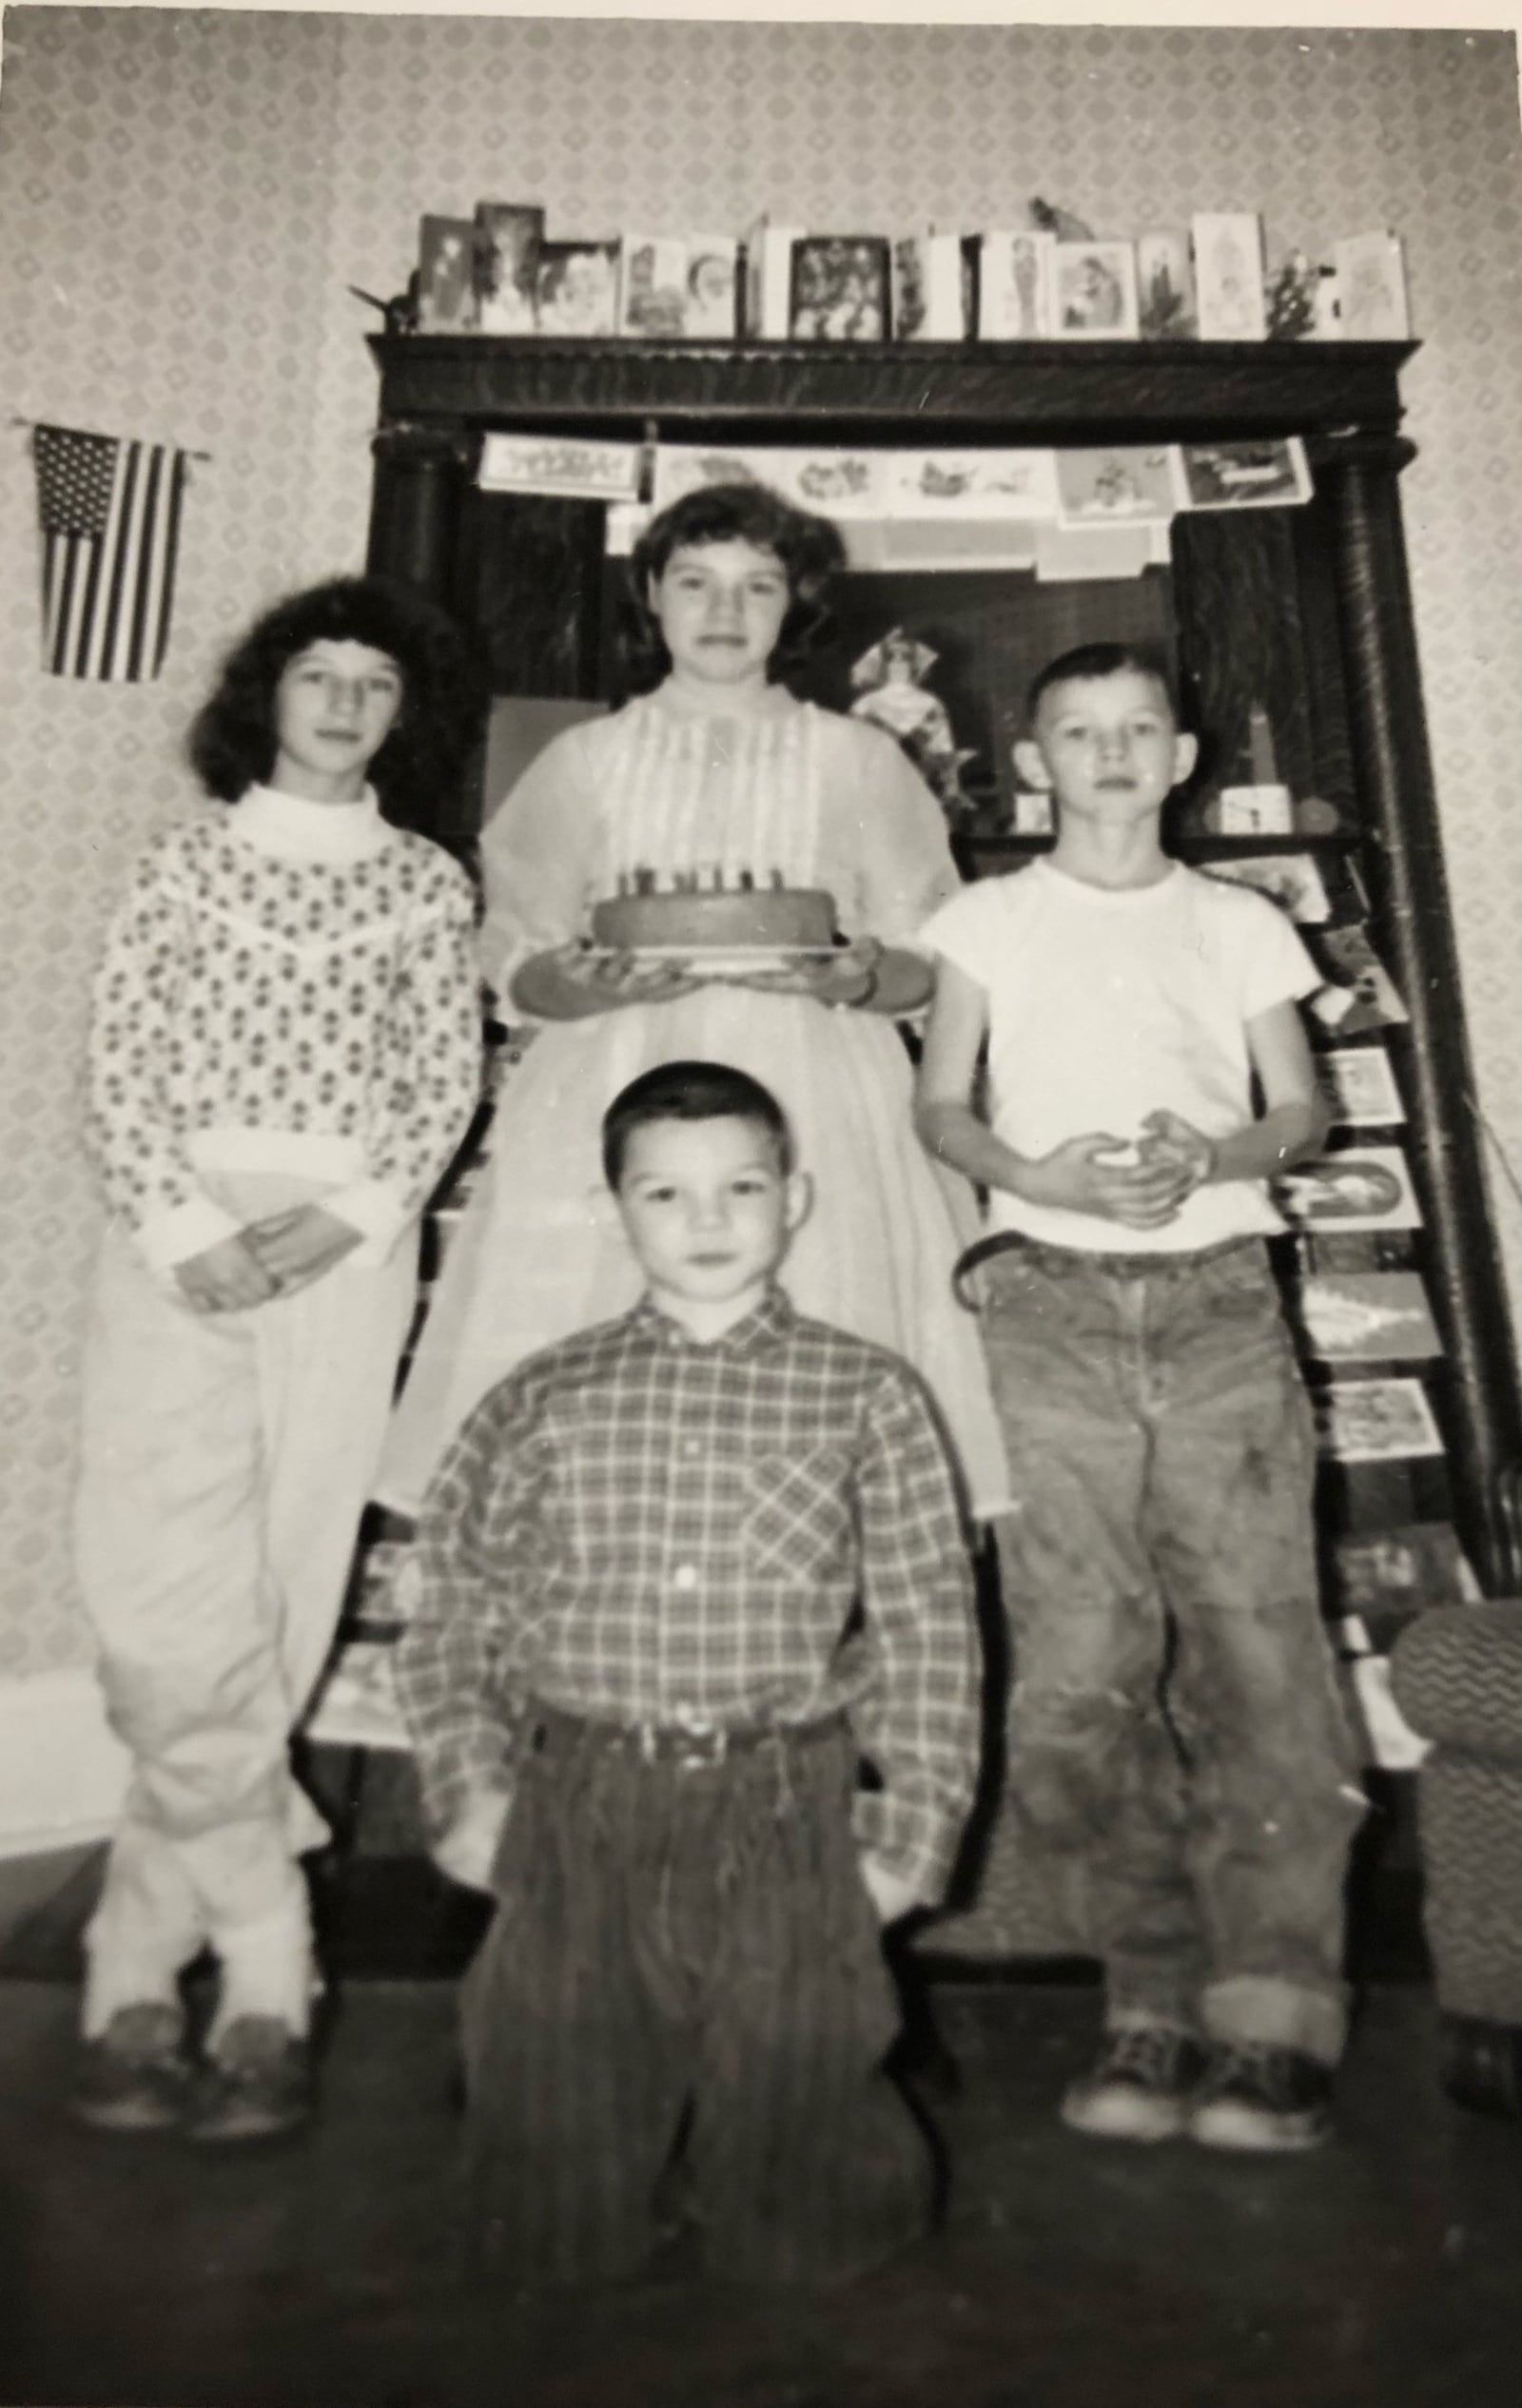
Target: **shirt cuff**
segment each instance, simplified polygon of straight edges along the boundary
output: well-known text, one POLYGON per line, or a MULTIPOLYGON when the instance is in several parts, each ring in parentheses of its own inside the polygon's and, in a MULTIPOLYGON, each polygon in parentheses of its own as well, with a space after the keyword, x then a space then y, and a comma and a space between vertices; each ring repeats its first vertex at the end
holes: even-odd
POLYGON ((313 1198, 323 1211, 358 1229, 365 1242, 348 1257, 357 1266, 370 1268, 381 1266, 389 1257, 400 1234, 415 1217, 406 1195, 393 1183, 379 1179, 362 1179, 313 1198))
POLYGON ((959 1825, 947 1825, 943 1817, 931 1818, 881 1792, 862 1791, 852 1800, 852 1832, 863 1853, 870 1853, 912 1886, 918 1903, 930 1908, 940 1905, 948 1884, 959 1834, 959 1825))
POLYGON ((214 1246, 239 1234, 243 1224, 205 1195, 198 1193, 181 1205, 148 1214, 133 1233, 137 1248, 152 1269, 167 1272, 214 1246))

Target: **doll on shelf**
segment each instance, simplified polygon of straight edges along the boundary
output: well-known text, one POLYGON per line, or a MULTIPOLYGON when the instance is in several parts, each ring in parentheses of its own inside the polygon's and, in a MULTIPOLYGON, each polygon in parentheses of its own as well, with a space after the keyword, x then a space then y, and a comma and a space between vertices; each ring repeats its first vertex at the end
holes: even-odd
POLYGON ((945 704, 921 682, 938 657, 933 649, 896 626, 858 659, 851 669, 851 682, 857 697, 850 706, 851 715, 873 722, 894 737, 938 798, 952 823, 970 818, 975 806, 962 786, 961 768, 973 755, 971 749, 957 748, 945 704))

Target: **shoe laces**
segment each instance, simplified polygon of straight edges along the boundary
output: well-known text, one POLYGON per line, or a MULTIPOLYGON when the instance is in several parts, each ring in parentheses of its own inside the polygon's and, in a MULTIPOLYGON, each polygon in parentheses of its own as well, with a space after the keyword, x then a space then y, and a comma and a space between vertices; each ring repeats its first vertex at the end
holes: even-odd
POLYGON ((1285 2112, 1304 2104, 1299 2095, 1309 2062, 1296 2051, 1267 2044, 1233 2043, 1222 2045, 1213 2056, 1204 2086, 1207 2096, 1229 2092, 1248 2096, 1275 2111, 1285 2112))
POLYGON ((1126 2025, 1114 2028, 1106 2033, 1100 2070, 1102 2079, 1135 2079, 1149 2087, 1161 2084, 1169 2088, 1176 2082, 1184 2054, 1191 2045, 1187 2034, 1171 2028, 1154 2025, 1126 2025))

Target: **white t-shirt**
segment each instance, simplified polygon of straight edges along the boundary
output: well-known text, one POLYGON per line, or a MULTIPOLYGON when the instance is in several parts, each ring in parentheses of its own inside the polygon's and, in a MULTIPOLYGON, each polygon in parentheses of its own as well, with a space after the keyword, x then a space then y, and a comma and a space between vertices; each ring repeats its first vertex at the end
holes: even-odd
MULTIPOLYGON (((937 910, 919 938, 985 990, 988 1005, 990 1117, 994 1133, 1024 1158, 1040 1158, 1069 1138, 1101 1130, 1133 1141, 1149 1111, 1169 1107, 1209 1137, 1220 1138, 1248 1121, 1253 1108, 1246 1023, 1278 1004, 1305 997, 1323 983, 1291 922, 1277 905, 1251 890, 1177 864, 1153 886, 1117 890, 1092 886, 1039 860, 1021 872, 976 883, 937 910)), ((1282 1229, 1263 1180, 1237 1179, 1196 1189, 1173 1221, 1155 1231, 1024 1201, 1000 1189, 990 1198, 990 1224, 1072 1248, 1132 1253, 1191 1251, 1235 1236, 1282 1229)))

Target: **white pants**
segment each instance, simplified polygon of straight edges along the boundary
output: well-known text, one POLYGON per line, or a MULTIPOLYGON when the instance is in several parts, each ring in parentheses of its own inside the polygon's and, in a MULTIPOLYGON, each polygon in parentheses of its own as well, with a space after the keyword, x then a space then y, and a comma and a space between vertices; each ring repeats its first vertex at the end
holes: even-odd
MULTIPOLYGON (((290 1775, 287 1747, 331 1646, 359 1524, 375 1472, 415 1293, 416 1243, 404 1239, 380 1270, 342 1263, 303 1290, 244 1312, 198 1314, 166 1291, 115 1228, 103 1244, 87 1342, 76 1536, 81 1588, 99 1641, 101 1677, 110 1721, 135 1759, 122 1822, 88 1935, 85 2030, 98 2033, 125 2003, 174 1997, 177 1972, 208 1942, 223 1960, 219 2026, 243 2012, 275 2013, 303 2030, 313 1981, 307 1897, 295 1859, 326 1837, 325 1824, 290 1775)), ((267 1213, 292 1199, 288 1183, 242 1182, 242 1209, 267 1213)))

